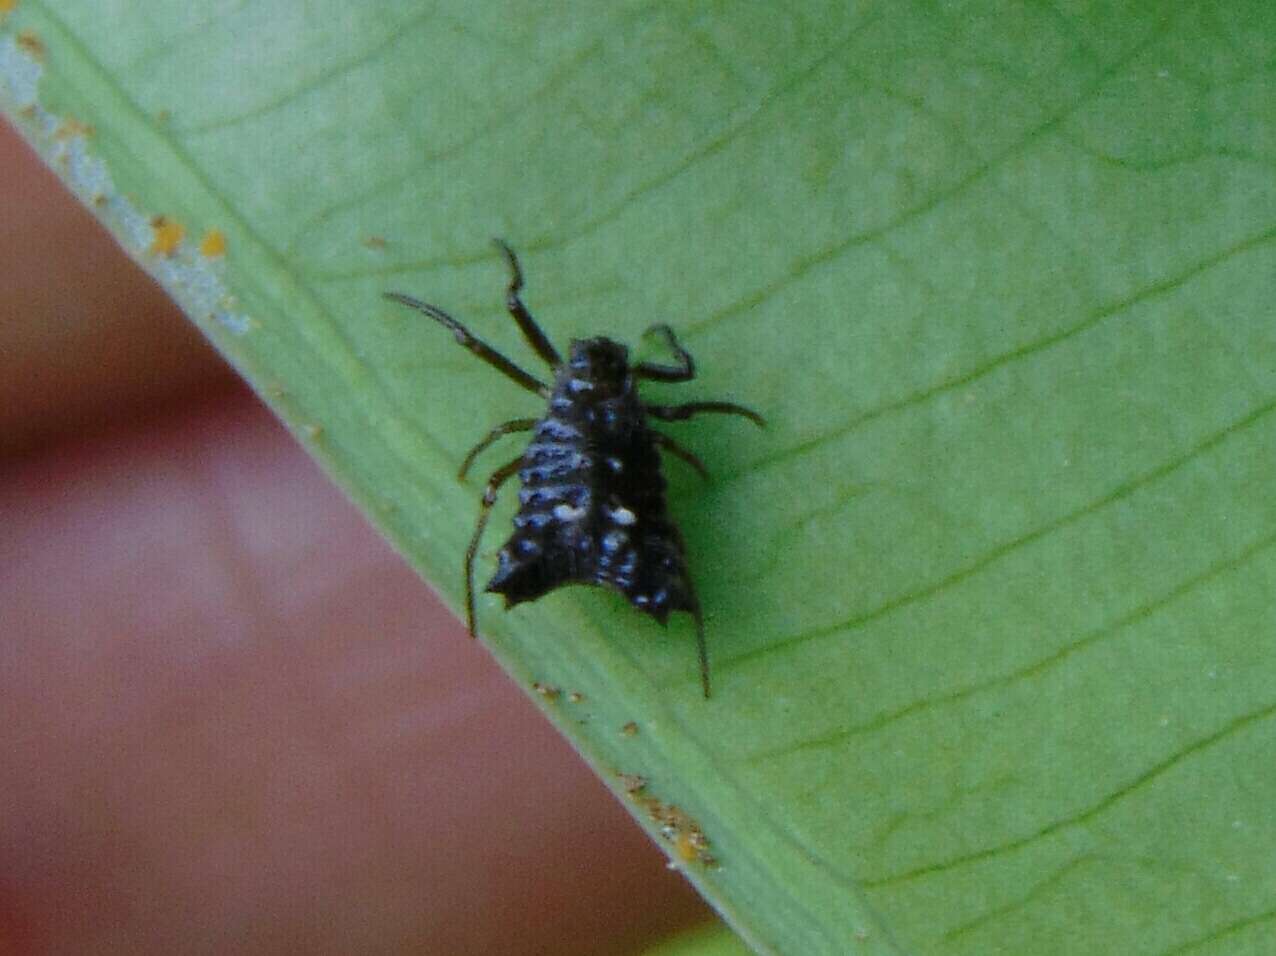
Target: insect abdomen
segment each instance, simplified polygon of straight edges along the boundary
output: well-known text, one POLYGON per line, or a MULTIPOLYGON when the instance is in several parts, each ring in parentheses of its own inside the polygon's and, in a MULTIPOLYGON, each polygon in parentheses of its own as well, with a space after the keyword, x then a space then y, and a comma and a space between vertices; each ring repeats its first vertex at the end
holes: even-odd
POLYGON ((552 416, 538 423, 533 440, 525 451, 520 472, 520 507, 514 519, 515 531, 499 552, 499 568, 485 590, 504 595, 508 607, 538 597, 567 581, 580 580, 592 563, 593 545, 582 526, 592 503, 590 481, 593 465, 579 429, 552 416))
POLYGON ((520 469, 520 508, 514 520, 515 532, 500 551, 498 570, 486 589, 504 595, 508 605, 534 599, 565 583, 601 584, 621 592, 637 607, 664 621, 672 610, 693 609, 680 539, 667 516, 659 456, 643 423, 641 407, 632 391, 598 402, 586 390, 570 388, 570 381, 559 383, 551 402, 551 415, 539 422, 520 469))

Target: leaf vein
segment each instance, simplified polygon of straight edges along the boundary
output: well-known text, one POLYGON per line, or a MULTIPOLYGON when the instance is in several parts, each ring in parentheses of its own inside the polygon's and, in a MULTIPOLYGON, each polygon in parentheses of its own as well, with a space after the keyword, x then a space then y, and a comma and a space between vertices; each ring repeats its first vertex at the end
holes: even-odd
POLYGON ((950 943, 975 931, 986 924, 1026 908, 1035 900, 1039 899, 1053 887, 1065 880, 1072 872, 1094 860, 1093 854, 1082 854, 1058 867, 1050 874, 1032 885, 1026 894, 1007 904, 993 908, 966 922, 952 928, 941 935, 939 939, 950 943))
POLYGON ((878 226, 862 231, 816 251, 798 257, 789 273, 726 306, 693 327, 698 331, 749 311, 776 295, 815 269, 837 259, 851 249, 873 243, 928 214, 947 201, 957 198, 1010 160, 1022 154, 1030 145, 1063 125, 1066 121, 1100 94, 1104 86, 1168 31, 1172 18, 1167 16, 1160 26, 1107 68, 1069 104, 1048 119, 1029 130, 1017 141, 948 186, 934 191, 930 197, 878 226))
POLYGON ((437 14, 435 8, 420 12, 396 25, 377 41, 349 58, 333 64, 319 71, 304 83, 244 112, 197 124, 175 127, 175 131, 185 135, 196 136, 222 130, 266 116, 330 83, 334 82, 363 66, 410 35, 411 30, 437 14))
POLYGON ((1105 494, 1024 534, 996 546, 977 559, 936 581, 891 599, 866 612, 846 620, 795 634, 721 662, 719 668, 734 668, 814 640, 861 628, 902 608, 935 596, 962 583, 1008 555, 1128 497, 1145 487, 1156 482, 1218 447, 1230 438, 1255 425, 1276 409, 1276 399, 1271 399, 1203 439, 1184 452, 1154 468, 1126 480, 1105 494))
MULTIPOLYGON (((599 214, 578 223, 570 233, 526 238, 520 242, 520 249, 528 254, 555 249, 584 238, 620 216, 643 197, 671 183, 706 159, 722 151, 785 98, 798 91, 840 52, 882 15, 881 9, 854 26, 848 33, 775 88, 762 95, 743 115, 682 157, 674 164, 640 183, 599 214)), ((471 264, 491 257, 487 251, 476 251, 456 256, 438 257, 401 262, 378 268, 316 273, 316 278, 327 280, 390 276, 445 266, 454 267, 471 264)))
POLYGON ((1260 722, 1276 716, 1276 702, 1235 718, 1218 729, 1156 763, 1110 794, 1079 813, 1056 820, 1030 834, 973 852, 954 856, 942 861, 887 876, 864 881, 865 888, 877 888, 896 885, 939 873, 1023 848, 1064 830, 1080 826, 1094 819, 1126 799, 1152 785, 1160 778, 1192 757, 1260 722))
POLYGON ((1162 610, 1222 576, 1239 570, 1276 544, 1276 533, 1272 533, 1250 544, 1235 556, 1216 562, 1197 575, 1193 575, 1166 592, 1040 659, 1008 673, 963 687, 946 694, 922 699, 834 733, 750 755, 743 759, 750 763, 762 762, 803 752, 836 746, 856 737, 873 733, 912 715, 967 699, 986 692, 1042 675, 1086 648, 1096 645, 1141 622, 1149 620, 1162 610))
POLYGON ((1276 923, 1276 907, 1220 926, 1208 934, 1198 937, 1164 952, 1161 956, 1179 956, 1253 927, 1269 922, 1276 923))
MULTIPOLYGON (((553 70, 544 83, 455 142, 431 151, 426 151, 407 169, 352 195, 345 196, 311 216, 300 225, 286 251, 291 254, 300 240, 316 231, 341 213, 388 194, 418 176, 421 170, 433 164, 455 157, 515 120, 533 103, 548 96, 573 78, 602 48, 601 38, 584 45, 561 66, 553 70)), ((392 265, 381 269, 342 271, 309 271, 310 279, 327 280, 391 275, 414 271, 410 263, 392 265)), ((468 265, 491 258, 490 248, 482 252, 446 261, 448 265, 468 265)))
POLYGON ((789 461, 847 435, 880 418, 918 406, 938 396, 969 385, 1000 369, 1053 348, 1145 302, 1178 290, 1195 278, 1239 255, 1266 245, 1276 239, 1275 225, 1197 262, 1177 274, 1150 284, 1121 299, 1097 308, 1079 322, 1000 354, 967 371, 868 410, 836 428, 755 460, 749 468, 729 477, 726 482, 737 481, 769 466, 789 461))

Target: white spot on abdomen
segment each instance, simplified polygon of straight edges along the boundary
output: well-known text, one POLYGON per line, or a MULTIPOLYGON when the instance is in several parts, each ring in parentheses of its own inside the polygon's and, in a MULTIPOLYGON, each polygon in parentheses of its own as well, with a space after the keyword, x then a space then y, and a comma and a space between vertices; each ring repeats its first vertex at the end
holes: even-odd
POLYGON ((552 508, 552 514, 554 518, 563 521, 573 521, 578 520, 586 514, 587 509, 583 507, 575 507, 566 503, 561 503, 552 508))
POLYGON ((633 511, 623 506, 611 509, 610 514, 611 520, 615 523, 622 526, 629 526, 636 523, 637 517, 633 511))

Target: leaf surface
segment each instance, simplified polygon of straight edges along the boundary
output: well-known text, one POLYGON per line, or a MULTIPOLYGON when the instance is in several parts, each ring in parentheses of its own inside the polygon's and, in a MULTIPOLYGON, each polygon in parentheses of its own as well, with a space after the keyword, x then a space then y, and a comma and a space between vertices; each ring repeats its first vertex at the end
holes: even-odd
MULTIPOLYGON (((1270 492, 1276 444, 1276 14, 1270 4, 797 3, 788 5, 297 3, 128 4, 103 0, 22 0, 0 29, 0 102, 17 125, 234 362, 384 532, 455 607, 478 492, 452 476, 489 423, 539 413, 534 401, 458 348, 445 331, 380 298, 390 288, 442 305, 520 363, 534 362, 502 308, 505 271, 488 238, 502 235, 523 254, 529 304, 555 340, 601 333, 634 344, 653 321, 674 324, 702 368, 694 386, 653 386, 661 399, 732 398, 765 412, 768 431, 723 418, 667 427, 708 462, 717 480, 703 488, 671 462, 673 512, 681 517, 707 618, 716 696, 700 699, 689 622, 662 631, 608 594, 573 588, 507 614, 482 601, 481 630, 516 681, 562 689, 544 708, 654 833, 679 808, 670 851, 697 826, 719 864, 681 860, 691 877, 757 951, 801 954, 1264 953, 1276 928, 1276 610, 1276 500, 1270 492), (618 773, 642 775, 647 786, 627 797, 618 773)), ((493 520, 488 558, 511 509, 493 520)))

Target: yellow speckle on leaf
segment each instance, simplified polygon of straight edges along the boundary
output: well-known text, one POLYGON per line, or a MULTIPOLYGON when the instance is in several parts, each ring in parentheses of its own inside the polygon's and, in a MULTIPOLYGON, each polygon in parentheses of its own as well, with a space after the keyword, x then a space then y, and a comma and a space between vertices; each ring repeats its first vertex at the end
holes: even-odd
POLYGON ((45 54, 45 46, 38 36, 33 31, 27 30, 23 30, 17 34, 16 41, 18 46, 34 58, 38 60, 42 60, 45 54))
POLYGON ((204 235, 200 244, 200 253, 207 258, 215 258, 223 256, 226 250, 226 239, 224 233, 217 229, 210 229, 204 235))
POLYGON ((716 867, 719 863, 710 851, 709 841, 697 823, 685 812, 675 805, 664 803, 654 798, 645 798, 640 801, 645 807, 650 817, 659 827, 661 837, 673 844, 674 854, 685 863, 696 862, 706 867, 716 867))
POLYGON ((10 13, 17 7, 17 0, 0 0, 0 16, 10 13))
POLYGON ((153 255, 172 256, 180 245, 185 236, 185 228, 178 222, 162 215, 154 217, 151 221, 153 240, 149 251, 153 255))
POLYGON ((639 729, 636 722, 630 721, 621 727, 621 734, 627 737, 632 737, 637 735, 639 729))
POLYGON ((632 796, 640 792, 646 787, 647 783, 646 779, 639 775, 635 774, 622 774, 618 775, 621 782, 622 786, 626 793, 632 796))
POLYGON ((537 681, 532 685, 535 692, 548 700, 557 700, 561 693, 560 688, 537 681))
POLYGON ((698 859, 699 855, 699 851, 689 834, 684 833, 679 835, 675 841, 675 850, 678 856, 686 862, 692 862, 698 859))
POLYGON ((379 251, 385 249, 387 245, 387 241, 384 237, 376 235, 370 235, 363 238, 363 243, 367 248, 379 251))

